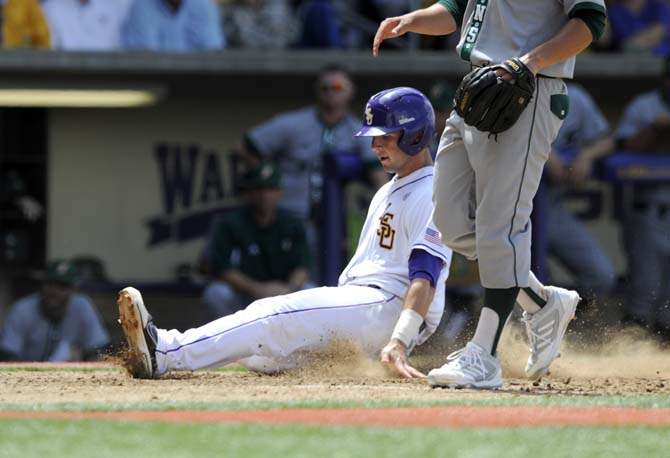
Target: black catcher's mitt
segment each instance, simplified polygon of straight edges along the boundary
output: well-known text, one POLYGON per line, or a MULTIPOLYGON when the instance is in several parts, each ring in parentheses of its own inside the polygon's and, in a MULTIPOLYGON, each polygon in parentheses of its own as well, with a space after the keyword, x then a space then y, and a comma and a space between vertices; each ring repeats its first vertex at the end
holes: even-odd
POLYGON ((459 115, 464 118, 465 123, 476 128, 481 131, 496 134, 509 129, 518 119, 531 100, 535 90, 535 77, 525 64, 517 58, 512 58, 498 65, 493 65, 474 69, 463 78, 454 95, 454 108, 459 115), (508 81, 501 76, 496 76, 495 71, 502 68, 512 75, 512 79, 508 81))

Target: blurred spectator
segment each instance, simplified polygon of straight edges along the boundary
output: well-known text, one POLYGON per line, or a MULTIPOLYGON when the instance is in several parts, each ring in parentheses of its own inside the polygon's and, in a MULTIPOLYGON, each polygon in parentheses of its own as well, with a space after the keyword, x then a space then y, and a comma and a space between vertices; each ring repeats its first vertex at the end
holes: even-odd
POLYGON ((552 151, 546 166, 547 174, 543 176, 544 183, 547 187, 546 228, 548 254, 560 262, 574 277, 575 287, 583 299, 603 301, 614 287, 616 279, 613 264, 599 243, 584 224, 568 209, 563 205, 563 199, 571 190, 579 188, 583 182, 591 177, 595 161, 611 153, 615 147, 608 123, 595 102, 584 88, 574 83, 568 83, 569 110, 552 145, 552 151))
POLYGON ((371 0, 371 2, 377 9, 382 19, 384 18, 398 16, 405 14, 417 8, 419 2, 416 0, 371 0))
POLYGON ((28 222, 34 222, 40 218, 43 214, 44 209, 41 203, 29 194, 29 188, 24 179, 16 168, 5 168, 0 175, 0 209, 5 217, 19 215, 28 222))
POLYGON ((109 337, 94 306, 86 296, 75 293, 76 272, 73 265, 66 261, 55 261, 48 264, 43 284, 40 291, 20 299, 12 305, 6 318, 0 338, 0 359, 7 360, 34 361, 61 361, 92 360, 97 358, 100 351, 109 344, 109 337))
POLYGON ((322 166, 324 156, 328 154, 352 153, 359 157, 366 169, 366 177, 375 189, 387 181, 388 176, 379 165, 376 155, 372 152, 370 142, 362 137, 353 137, 359 126, 359 120, 349 112, 354 92, 354 84, 347 72, 334 65, 323 70, 317 78, 315 88, 317 101, 316 105, 280 114, 254 127, 247 132, 237 153, 248 165, 257 165, 261 159, 276 161, 281 171, 283 196, 279 207, 289 210, 307 225, 308 240, 311 250, 316 252, 317 240, 316 223, 322 199, 322 166))
POLYGON ((303 223, 288 212, 276 208, 281 195, 279 170, 270 162, 265 162, 245 174, 241 183, 245 205, 239 209, 226 212, 214 225, 211 232, 211 240, 206 254, 214 279, 204 290, 204 300, 213 315, 218 318, 242 309, 255 300, 272 296, 287 294, 304 288, 308 277, 309 254, 303 223))
POLYGON ((285 48, 296 40, 299 30, 298 18, 287 0, 227 0, 222 3, 223 28, 228 46, 235 47, 260 48, 285 48))
POLYGON ((38 0, 2 0, 2 46, 5 48, 21 48, 25 47, 42 48, 50 48, 50 38, 49 29, 40 4, 38 0))
MULTIPOLYGON (((633 192, 632 207, 625 216, 624 227, 624 240, 628 263, 629 284, 625 306, 625 321, 642 326, 661 335, 670 341, 670 245, 670 184, 666 183, 636 184, 633 192)), ((658 89, 637 96, 627 107, 617 129, 616 136, 621 148, 629 152, 670 154, 670 56, 665 61, 664 73, 658 89)))
POLYGON ((85 50, 106 51, 122 49, 122 27, 132 0, 46 0, 43 5, 44 12, 48 22, 51 35, 52 49, 71 50, 85 50))
POLYGON ((634 52, 653 52, 660 55, 668 55, 670 51, 670 4, 663 0, 621 0, 609 4, 607 13, 609 26, 604 38, 600 43, 612 49, 634 52))
POLYGON ((301 48, 344 48, 344 41, 340 29, 340 25, 338 21, 338 16, 331 0, 307 0, 300 6, 301 31, 297 46, 301 48))
POLYGON ((354 84, 347 71, 333 65, 323 70, 317 78, 315 90, 317 100, 315 105, 292 111, 278 114, 269 120, 250 129, 246 134, 238 152, 246 163, 256 166, 261 159, 270 159, 278 162, 282 176, 283 197, 279 205, 291 211, 302 220, 308 220, 314 205, 320 204, 322 159, 325 154, 343 152, 356 153, 367 166, 368 177, 376 188, 389 179, 381 168, 368 140, 352 135, 357 131, 359 122, 349 111, 354 92, 354 84))
POLYGON ((436 118, 435 122, 436 128, 436 138, 434 144, 434 148, 431 148, 431 151, 434 156, 441 135, 446 125, 446 121, 450 114, 453 108, 453 102, 454 88, 445 80, 439 80, 431 87, 428 93, 428 96, 435 111, 436 118))
POLYGON ((124 29, 124 40, 126 49, 164 51, 191 51, 220 49, 225 46, 225 41, 219 18, 217 7, 212 0, 136 0, 131 8, 124 29))
POLYGON ((19 266, 27 266, 38 254, 35 249, 38 244, 37 240, 43 236, 40 232, 40 225, 36 224, 44 215, 44 205, 29 193, 30 188, 19 170, 13 167, 5 167, 0 174, 0 213, 2 217, 2 223, 0 227, 0 266, 11 266, 15 269, 19 266))

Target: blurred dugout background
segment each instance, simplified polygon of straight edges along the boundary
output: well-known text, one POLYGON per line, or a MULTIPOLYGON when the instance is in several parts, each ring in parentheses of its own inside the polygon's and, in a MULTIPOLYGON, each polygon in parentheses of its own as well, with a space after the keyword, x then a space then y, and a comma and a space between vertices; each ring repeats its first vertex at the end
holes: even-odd
MULTIPOLYGON (((453 52, 454 40, 430 40, 412 36, 389 45, 378 59, 372 58, 369 45, 379 19, 389 14, 399 14, 422 3, 415 1, 230 1, 208 2, 155 0, 175 12, 191 3, 211 3, 215 16, 204 27, 220 28, 218 41, 138 44, 125 36, 133 31, 126 25, 136 6, 130 1, 7 1, 3 1, 3 49, 0 54, 0 319, 15 299, 37 288, 37 274, 49 259, 75 259, 81 271, 80 289, 93 298, 115 342, 121 336, 116 324, 116 290, 130 283, 141 288, 164 327, 188 328, 205 320, 200 294, 207 279, 197 267, 213 217, 238 203, 234 177, 236 164, 230 153, 247 129, 278 113, 314 103, 314 78, 327 64, 341 64, 350 71, 357 87, 352 112, 358 117, 368 96, 390 86, 408 85, 427 92, 442 78, 455 87, 469 67, 453 52), (43 20, 21 12, 21 8, 41 10, 43 20), (275 29, 275 40, 257 34, 275 29)), ((632 40, 623 30, 610 28, 608 37, 578 58, 575 80, 589 92, 613 128, 619 123, 625 106, 637 95, 657 87, 667 49, 669 21, 637 24, 646 16, 638 13, 632 40)), ((624 179, 591 177, 567 197, 567 205, 579 214, 611 258, 621 288, 629 271, 621 240, 620 216, 630 202, 630 174, 624 179)), ((326 202, 323 211, 348 221, 334 248, 355 245, 358 213, 366 208, 369 191, 355 185, 332 203, 326 202)), ((670 158, 652 166, 633 164, 638 177, 652 176, 658 181, 670 180, 670 158)), ((455 262, 451 283, 466 287, 476 280, 476 268, 455 262)), ((619 316, 621 293, 606 305, 616 312, 595 314, 593 326, 619 316)), ((553 278, 568 285, 572 277, 553 264, 553 278)), ((607 2, 639 12, 638 2, 607 2)), ((644 8, 667 8, 669 2, 642 2, 644 8)), ((328 254, 336 263, 341 256, 328 254)))

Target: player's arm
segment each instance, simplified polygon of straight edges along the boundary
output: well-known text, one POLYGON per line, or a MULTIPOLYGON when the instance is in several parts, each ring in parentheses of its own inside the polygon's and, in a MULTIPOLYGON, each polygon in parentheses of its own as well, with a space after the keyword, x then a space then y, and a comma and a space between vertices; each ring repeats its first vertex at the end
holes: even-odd
POLYGON ((392 366, 403 376, 408 378, 425 377, 424 375, 409 364, 407 350, 418 335, 421 326, 432 302, 434 297, 436 283, 444 266, 444 261, 440 258, 420 249, 414 249, 411 254, 408 265, 410 282, 401 313, 390 340, 381 352, 381 361, 392 366))
POLYGON ((221 274, 221 279, 229 285, 235 290, 255 300, 279 295, 288 294, 295 290, 287 283, 279 281, 259 281, 253 278, 239 270, 235 269, 228 269, 221 274))
POLYGON ((582 4, 578 4, 570 14, 571 19, 566 23, 556 35, 539 46, 533 49, 520 58, 535 75, 546 68, 575 56, 587 47, 593 41, 597 40, 602 34, 605 28, 606 15, 603 9, 577 8, 582 4))
POLYGON ((257 281, 248 275, 237 269, 231 268, 224 270, 221 274, 221 279, 239 293, 246 295, 254 299, 264 297, 262 283, 257 281))
POLYGON ((382 21, 377 31, 373 41, 373 53, 376 57, 379 51, 379 47, 384 40, 398 37, 403 35, 408 32, 412 32, 427 35, 447 35, 453 33, 457 28, 456 20, 446 5, 450 3, 456 4, 458 2, 453 2, 443 1, 432 5, 426 8, 416 10, 401 16, 387 18, 382 21))

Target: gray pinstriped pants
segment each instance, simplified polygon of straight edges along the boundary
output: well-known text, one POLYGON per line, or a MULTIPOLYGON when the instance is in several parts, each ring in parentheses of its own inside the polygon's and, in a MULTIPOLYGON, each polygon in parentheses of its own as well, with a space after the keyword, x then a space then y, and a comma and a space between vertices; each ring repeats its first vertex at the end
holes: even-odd
POLYGON ((464 124, 463 119, 453 111, 441 137, 436 158, 433 197, 435 207, 434 220, 446 245, 470 259, 478 259, 482 286, 489 288, 527 287, 529 282, 531 234, 530 219, 533 198, 539 185, 544 164, 548 157, 552 143, 563 121, 550 110, 551 95, 567 94, 567 89, 562 79, 537 78, 536 94, 513 127, 495 137, 464 124))

